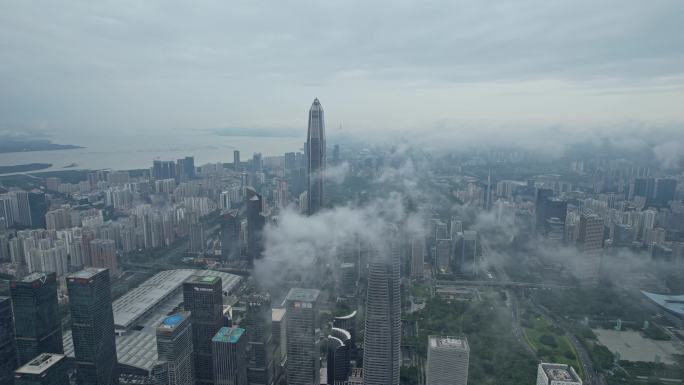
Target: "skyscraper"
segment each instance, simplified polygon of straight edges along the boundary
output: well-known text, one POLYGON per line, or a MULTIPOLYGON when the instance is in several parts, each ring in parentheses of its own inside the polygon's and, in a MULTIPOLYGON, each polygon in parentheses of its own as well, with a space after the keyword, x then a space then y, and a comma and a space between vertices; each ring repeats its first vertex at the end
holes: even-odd
POLYGON ((316 213, 325 204, 323 173, 326 167, 326 144, 324 122, 324 113, 321 105, 317 97, 313 102, 309 112, 307 141, 306 146, 308 157, 308 215, 316 213))
POLYGON ((598 253, 603 247, 603 238, 604 232, 603 219, 597 215, 584 213, 580 217, 579 233, 578 238, 578 247, 585 253, 598 253))
POLYGON ((252 189, 248 189, 247 212, 247 251, 251 262, 260 257, 263 249, 262 240, 262 234, 265 223, 265 218, 262 213, 263 203, 261 195, 252 189))
POLYGON ((356 338, 358 330, 357 323, 357 312, 356 310, 351 313, 346 315, 338 316, 334 317, 333 322, 333 327, 345 330, 350 333, 350 339, 349 343, 350 349, 350 360, 357 360, 357 355, 356 338))
POLYGON ((63 354, 62 334, 57 295, 57 283, 55 273, 33 273, 21 280, 10 282, 10 288, 14 310, 18 364, 24 365, 41 353, 50 353, 63 354))
POLYGON ((273 361, 273 347, 271 337, 272 318, 271 299, 269 293, 251 295, 247 300, 247 314, 245 322, 247 333, 249 349, 247 374, 250 385, 271 385, 274 381, 273 376, 274 372, 273 361))
POLYGON ((286 298, 287 355, 287 385, 316 385, 320 384, 319 371, 320 366, 316 330, 318 326, 319 299, 320 291, 313 289, 291 288, 286 298))
POLYGON ((222 262, 232 262, 238 259, 241 255, 240 234, 240 220, 238 211, 231 209, 232 210, 227 210, 222 213, 221 226, 221 258, 222 262))
POLYGON ((118 367, 116 351, 114 326, 112 306, 110 277, 107 269, 99 268, 87 268, 78 272, 68 275, 66 279, 69 296, 72 332, 78 385, 118 385, 118 367))
POLYGON ((30 361, 25 365, 16 370, 15 375, 15 385, 69 385, 69 379, 67 373, 68 364, 65 356, 60 354, 42 353, 30 361))
POLYGON ((424 269, 425 245, 425 238, 421 236, 413 238, 411 245, 411 265, 410 272, 411 278, 415 278, 418 279, 423 278, 424 269))
POLYGON ((233 154, 234 156, 234 162, 233 168, 234 166, 234 171, 239 171, 240 169, 240 151, 236 150, 235 149, 233 154))
POLYGON ((401 328, 401 305, 399 249, 397 245, 392 245, 391 250, 376 250, 372 256, 369 265, 368 287, 367 294, 363 365, 364 369, 364 385, 399 385, 401 328))
POLYGON ((351 370, 351 336, 349 332, 343 329, 333 327, 328 337, 327 356, 327 374, 328 384, 334 384, 339 381, 343 382, 348 380, 351 370))
POLYGON ((247 339, 244 329, 237 327, 222 327, 212 338, 211 343, 213 354, 213 369, 215 385, 247 385, 246 349, 247 339))
POLYGON ((0 384, 13 384, 14 378, 14 371, 17 366, 17 361, 14 334, 14 330, 13 315, 11 301, 10 297, 0 297, 0 384))
POLYGON ((469 353, 469 345, 465 337, 454 337, 428 336, 428 346, 426 376, 426 385, 466 385, 468 377, 469 353))
POLYGON ((162 322, 156 329, 157 348, 159 365, 163 367, 162 374, 156 381, 156 385, 181 385, 192 384, 194 380, 193 373, 193 356, 192 333, 190 321, 190 313, 186 312, 180 312, 167 317, 162 322))
POLYGON ((214 376, 212 354, 212 339, 223 325, 223 310, 222 281, 220 277, 212 276, 194 276, 183 283, 184 308, 191 313, 191 318, 195 385, 214 385, 214 376))

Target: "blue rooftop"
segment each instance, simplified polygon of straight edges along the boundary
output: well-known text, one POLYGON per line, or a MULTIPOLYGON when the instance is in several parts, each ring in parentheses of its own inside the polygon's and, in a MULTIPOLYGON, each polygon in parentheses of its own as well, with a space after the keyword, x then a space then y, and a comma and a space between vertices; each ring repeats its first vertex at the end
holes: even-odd
POLYGON ((222 342, 237 343, 240 338, 245 331, 246 330, 238 327, 222 327, 218 332, 212 339, 213 342, 222 342))
POLYGON ((183 315, 179 314, 176 314, 169 316, 164 319, 163 324, 165 326, 172 327, 176 326, 184 319, 183 315))

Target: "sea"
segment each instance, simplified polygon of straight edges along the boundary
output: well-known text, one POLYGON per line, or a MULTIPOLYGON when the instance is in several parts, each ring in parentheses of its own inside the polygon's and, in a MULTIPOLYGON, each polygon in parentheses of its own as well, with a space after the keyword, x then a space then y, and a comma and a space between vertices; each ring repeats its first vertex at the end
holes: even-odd
POLYGON ((52 164, 51 168, 34 171, 39 172, 78 169, 102 169, 125 170, 150 168, 154 159, 173 160, 187 156, 194 156, 196 165, 221 162, 233 163, 233 150, 239 150, 243 162, 252 157, 253 153, 260 153, 264 156, 277 156, 289 152, 302 151, 303 145, 306 139, 304 130, 302 137, 268 137, 222 136, 206 131, 188 132, 173 131, 165 133, 150 133, 90 135, 58 136, 51 137, 52 143, 82 146, 83 148, 64 150, 0 153, 0 166, 7 166, 34 163, 52 164))

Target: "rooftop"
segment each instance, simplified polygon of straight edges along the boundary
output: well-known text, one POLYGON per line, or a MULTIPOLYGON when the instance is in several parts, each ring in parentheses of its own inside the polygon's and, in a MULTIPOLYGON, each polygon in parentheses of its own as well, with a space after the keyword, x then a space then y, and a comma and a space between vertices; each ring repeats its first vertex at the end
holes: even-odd
POLYGON ((285 300, 292 301, 313 302, 317 300, 321 291, 314 289, 295 288, 291 288, 285 300))
POLYGON ((543 370, 550 381, 555 381, 576 382, 581 384, 581 381, 577 375, 573 368, 565 364, 561 364, 541 363, 540 365, 543 370))
POLYGON ((684 295, 664 295, 646 292, 647 291, 641 291, 644 295, 659 306, 676 315, 684 318, 684 295))
POLYGON ((357 312, 355 309, 352 313, 345 315, 333 317, 336 319, 342 320, 351 319, 355 317, 357 313, 357 312))
POLYGON ((189 282, 204 284, 214 284, 220 277, 216 275, 202 275, 197 274, 188 279, 188 281, 189 282))
POLYGON ((51 367, 65 358, 64 355, 48 353, 43 353, 38 356, 23 366, 16 370, 16 373, 23 374, 42 374, 51 367))
POLYGON ((165 318, 160 325, 159 328, 168 329, 173 329, 180 324, 184 320, 188 317, 189 313, 187 314, 181 313, 177 313, 172 315, 165 318))
POLYGON ((272 311, 272 321, 275 322, 279 322, 283 320, 286 314, 286 309, 284 308, 273 308, 272 311))
POLYGON ((18 282, 24 282, 28 283, 33 282, 37 280, 45 279, 48 275, 46 273, 38 272, 34 272, 17 281, 18 282))
POLYGON ((78 279, 89 279, 93 277, 103 271, 108 270, 104 268, 99 268, 89 267, 76 272, 67 275, 67 279, 77 278, 78 279))
POLYGON ((237 343, 240 338, 245 331, 246 330, 238 327, 222 327, 212 339, 212 342, 220 342, 237 343))
POLYGON ((459 350, 464 350, 469 351, 469 346, 466 337, 439 336, 429 336, 429 346, 432 348, 439 348, 459 350))

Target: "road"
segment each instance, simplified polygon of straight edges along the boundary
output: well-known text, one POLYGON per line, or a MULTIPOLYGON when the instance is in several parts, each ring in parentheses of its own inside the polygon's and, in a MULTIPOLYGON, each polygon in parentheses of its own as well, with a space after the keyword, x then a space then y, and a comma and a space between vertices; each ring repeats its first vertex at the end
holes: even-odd
POLYGON ((591 385, 605 385, 605 380, 601 374, 596 371, 593 362, 589 353, 584 346, 574 334, 569 329, 565 324, 565 322, 550 312, 544 307, 534 303, 535 308, 550 322, 555 326, 563 330, 568 336, 571 343, 576 351, 585 376, 584 380, 584 384, 591 385))

